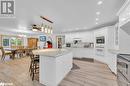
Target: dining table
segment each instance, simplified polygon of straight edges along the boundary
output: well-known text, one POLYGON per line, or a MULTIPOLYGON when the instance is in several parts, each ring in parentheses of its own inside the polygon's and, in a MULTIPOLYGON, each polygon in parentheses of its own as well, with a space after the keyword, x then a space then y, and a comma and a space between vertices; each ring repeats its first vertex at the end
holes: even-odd
POLYGON ((12 55, 11 59, 15 59, 15 54, 17 50, 18 49, 10 48, 9 49, 5 49, 5 51, 11 51, 12 55))
POLYGON ((11 51, 12 52, 12 56, 11 59, 15 59, 15 54, 16 54, 18 50, 22 50, 25 54, 26 51, 30 51, 34 49, 30 48, 23 48, 19 49, 15 48, 8 48, 10 49, 5 49, 5 51, 11 51))

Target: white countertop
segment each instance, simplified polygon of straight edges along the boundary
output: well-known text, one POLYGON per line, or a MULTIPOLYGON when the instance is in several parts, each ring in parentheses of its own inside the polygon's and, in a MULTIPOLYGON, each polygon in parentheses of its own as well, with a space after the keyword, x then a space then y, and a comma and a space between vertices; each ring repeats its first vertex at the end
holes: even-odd
POLYGON ((65 49, 41 49, 37 50, 33 50, 33 54, 45 56, 52 57, 58 57, 65 54, 71 52, 69 50, 65 49))
POLYGON ((115 49, 108 49, 108 51, 115 54, 120 54, 118 53, 123 54, 130 54, 130 51, 123 50, 115 49))

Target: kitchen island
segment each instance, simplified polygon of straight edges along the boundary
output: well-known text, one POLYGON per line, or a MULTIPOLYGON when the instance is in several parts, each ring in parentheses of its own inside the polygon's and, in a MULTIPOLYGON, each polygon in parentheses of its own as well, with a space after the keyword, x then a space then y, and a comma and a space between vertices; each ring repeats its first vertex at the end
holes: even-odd
POLYGON ((73 61, 73 56, 72 52, 66 49, 42 49, 40 50, 34 50, 33 53, 37 55, 40 55, 40 62, 39 66, 40 64, 39 75, 39 79, 40 83, 41 83, 47 86, 58 86, 58 85, 69 72, 71 70, 73 61))

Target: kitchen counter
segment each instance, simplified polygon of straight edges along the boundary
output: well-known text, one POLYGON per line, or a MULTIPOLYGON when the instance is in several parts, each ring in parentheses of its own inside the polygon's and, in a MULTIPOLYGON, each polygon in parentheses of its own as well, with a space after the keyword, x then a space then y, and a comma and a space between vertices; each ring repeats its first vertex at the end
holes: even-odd
POLYGON ((130 54, 130 52, 125 50, 114 49, 110 48, 112 49, 108 49, 107 57, 109 58, 107 61, 107 63, 112 72, 115 72, 113 73, 117 74, 117 55, 120 54, 130 54))
POLYGON ((58 85, 71 70, 73 61, 73 56, 72 52, 66 49, 42 49, 40 50, 34 50, 33 53, 39 55, 40 55, 39 74, 39 81, 40 83, 45 85, 48 86, 58 86, 58 85))
POLYGON ((115 49, 108 49, 108 51, 114 54, 120 54, 118 53, 123 54, 130 54, 130 51, 123 50, 115 49))
POLYGON ((40 49, 38 50, 33 50, 33 54, 37 54, 36 55, 38 54, 39 55, 53 57, 57 57, 65 54, 69 52, 69 50, 65 49, 40 49))

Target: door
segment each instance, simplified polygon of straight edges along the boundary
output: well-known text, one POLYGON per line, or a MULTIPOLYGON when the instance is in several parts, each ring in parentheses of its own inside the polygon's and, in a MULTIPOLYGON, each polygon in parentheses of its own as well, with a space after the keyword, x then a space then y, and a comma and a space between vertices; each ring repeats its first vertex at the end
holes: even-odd
POLYGON ((57 48, 62 48, 65 43, 65 36, 56 36, 57 44, 57 48))
POLYGON ((58 48, 62 48, 62 38, 57 38, 58 48))
POLYGON ((31 48, 36 48, 37 46, 38 39, 36 38, 28 38, 28 47, 31 48))

